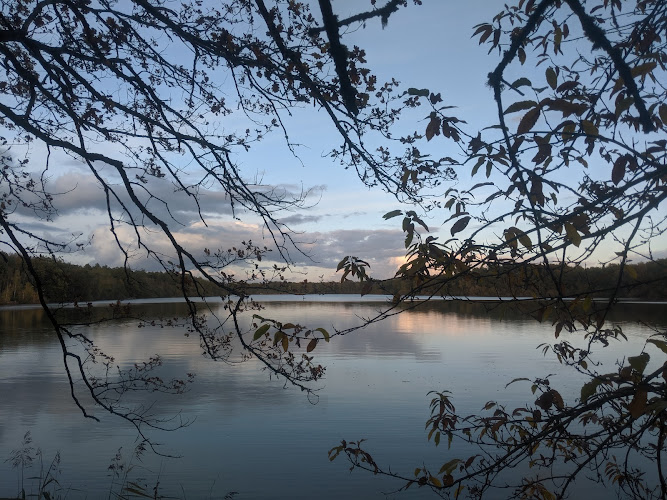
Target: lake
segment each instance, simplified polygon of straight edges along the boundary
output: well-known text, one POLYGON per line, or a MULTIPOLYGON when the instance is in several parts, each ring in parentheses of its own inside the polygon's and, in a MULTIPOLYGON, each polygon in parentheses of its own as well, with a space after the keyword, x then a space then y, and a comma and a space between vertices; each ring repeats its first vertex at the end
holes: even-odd
MULTIPOLYGON (((182 378, 188 371, 197 374, 192 389, 183 395, 157 398, 153 411, 160 416, 178 416, 191 424, 174 432, 151 432, 162 453, 180 458, 166 458, 147 452, 141 461, 132 458, 137 433, 125 422, 97 411, 100 423, 84 418, 70 398, 58 344, 40 309, 29 307, 0 308, 0 498, 17 494, 20 473, 4 460, 21 445, 22 436, 30 430, 34 446, 42 449, 46 468, 58 450, 61 455, 59 482, 67 499, 106 497, 119 490, 119 481, 108 468, 119 450, 130 480, 151 488, 159 482, 159 494, 182 498, 223 498, 227 493, 238 492, 236 499, 273 498, 307 499, 362 498, 434 498, 429 489, 412 488, 405 493, 393 494, 403 483, 358 470, 351 472, 343 456, 330 463, 326 452, 342 440, 366 439, 366 447, 378 462, 406 475, 426 462, 436 469, 449 458, 446 446, 438 448, 427 441, 424 425, 429 416, 429 390, 451 390, 458 413, 476 413, 491 399, 518 405, 535 403, 528 383, 505 384, 518 377, 537 377, 555 373, 551 383, 573 404, 585 379, 535 348, 540 344, 553 341, 553 327, 514 314, 492 304, 435 301, 316 347, 317 361, 326 366, 326 377, 317 384, 317 401, 273 378, 253 360, 238 365, 214 362, 202 356, 198 338, 185 336, 183 330, 154 327, 137 328, 137 320, 119 320, 91 327, 87 333, 120 363, 131 363, 158 353, 164 358, 163 375, 182 378)), ((383 297, 333 296, 260 296, 265 317, 333 330, 355 325, 385 305, 383 297)), ((622 326, 629 339, 627 343, 614 342, 599 355, 613 372, 613 362, 626 353, 639 354, 652 330, 641 321, 667 328, 664 304, 632 304, 619 307, 611 319, 622 326)), ((138 301, 132 311, 145 317, 174 316, 185 309, 177 299, 158 302, 138 301)), ((23 473, 26 493, 35 492, 38 463, 23 473)), ((607 498, 597 485, 586 494, 590 498, 607 498)), ((153 394, 145 394, 146 404, 153 403, 153 394)), ((660 360, 657 349, 646 348, 660 360)))

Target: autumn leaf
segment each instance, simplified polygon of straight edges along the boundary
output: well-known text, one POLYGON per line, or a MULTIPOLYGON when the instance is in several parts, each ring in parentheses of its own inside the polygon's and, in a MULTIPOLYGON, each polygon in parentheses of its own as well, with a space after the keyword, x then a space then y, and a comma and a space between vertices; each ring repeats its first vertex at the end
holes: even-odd
POLYGON ((599 131, 598 129, 591 121, 587 120, 582 120, 581 125, 582 128, 585 133, 590 136, 597 136, 599 135, 599 131))
POLYGON ((663 123, 663 125, 667 125, 667 105, 663 104, 661 104, 659 108, 659 114, 660 118, 663 123))
POLYGON ((567 237, 576 247, 580 246, 582 240, 581 236, 573 225, 569 223, 565 223, 564 225, 566 232, 567 237))
POLYGON ((457 233, 465 229, 470 221, 472 217, 468 216, 460 219, 452 226, 451 231, 451 235, 453 236, 457 233))
POLYGON ((586 383, 582 386, 581 391, 580 399, 582 403, 586 403, 587 400, 596 393, 597 388, 601 383, 601 379, 594 379, 586 383))
POLYGON ((643 373, 650 359, 650 355, 645 352, 637 356, 628 357, 628 361, 631 367, 640 374, 644 374, 643 373))
POLYGON ((665 353, 667 354, 667 342, 659 340, 654 339, 650 339, 646 341, 648 342, 646 343, 652 343, 665 353))
POLYGON ((504 112, 504 114, 508 114, 523 110, 529 109, 537 106, 537 102, 530 100, 526 100, 524 101, 518 101, 511 104, 504 112))
POLYGON ((619 157, 615 162, 612 170, 612 174, 611 178, 613 183, 617 185, 621 182, 624 176, 626 171, 627 157, 623 156, 619 156, 619 157))
POLYGON ((547 82, 550 87, 555 90, 557 87, 557 76, 555 71, 552 67, 548 67, 546 70, 545 74, 547 82))
POLYGON ((337 271, 340 271, 348 262, 348 258, 347 256, 341 260, 338 264, 337 269, 337 271))
POLYGON ((519 236, 519 242, 528 250, 532 250, 532 242, 529 236, 525 233, 521 233, 519 236))
POLYGON ((270 326, 270 324, 264 324, 257 329, 253 337, 253 341, 257 340, 261 337, 269 330, 270 326))
POLYGON ((325 329, 320 327, 321 328, 316 328, 315 332, 316 331, 319 331, 323 335, 326 342, 329 342, 330 338, 330 336, 329 332, 325 329))
POLYGON ((401 215, 402 215, 403 212, 400 210, 393 210, 383 215, 383 219, 387 220, 394 217, 401 215))
POLYGON ((579 85, 579 82, 570 80, 564 82, 557 87, 557 92, 562 93, 572 90, 579 85))
POLYGON ((432 114, 428 125, 427 126, 425 134, 427 141, 430 141, 435 135, 439 135, 440 133, 441 119, 434 114, 432 114))
POLYGON ((431 92, 427 89, 426 89, 409 88, 407 91, 408 95, 424 97, 428 97, 430 93, 431 92))
POLYGON ((644 389, 638 389, 628 407, 629 410, 632 417, 635 419, 639 418, 645 412, 647 404, 647 391, 644 389))
POLYGON ((525 63, 526 59, 526 54, 524 49, 523 48, 519 48, 517 52, 517 55, 521 64, 523 65, 525 63))
POLYGON ((529 132, 533 127, 535 125, 540 114, 540 107, 535 107, 526 113, 521 120, 518 126, 517 130, 517 134, 521 134, 529 132))
POLYGON ((525 77, 521 77, 513 82, 511 85, 512 88, 518 88, 522 86, 529 86, 532 84, 530 80, 529 79, 525 77))
POLYGON ((553 389, 549 392, 551 392, 553 396, 553 400, 554 404, 559 410, 563 410, 565 406, 564 403, 563 399, 559 392, 553 389))
POLYGON ((633 77, 643 76, 651 72, 656 68, 657 64, 655 61, 650 61, 652 62, 645 63, 637 66, 631 69, 631 73, 633 77))

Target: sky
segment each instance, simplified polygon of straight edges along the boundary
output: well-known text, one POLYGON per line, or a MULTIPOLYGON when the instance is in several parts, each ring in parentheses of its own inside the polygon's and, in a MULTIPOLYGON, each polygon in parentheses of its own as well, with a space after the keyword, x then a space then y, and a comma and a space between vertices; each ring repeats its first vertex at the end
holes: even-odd
MULTIPOLYGON (((328 121, 313 108, 301 108, 284 117, 291 139, 299 144, 296 159, 285 147, 281 133, 273 134, 251 150, 236 157, 247 175, 260 177, 263 183, 291 193, 310 192, 304 209, 278 216, 295 232, 295 238, 309 257, 291 251, 293 279, 315 281, 340 279, 335 270, 337 262, 349 254, 370 262, 372 277, 389 278, 404 260, 403 234, 399 218, 384 221, 382 215, 395 209, 411 209, 380 190, 366 188, 353 170, 346 170, 326 155, 340 143, 328 121)), ((366 50, 368 64, 381 82, 396 77, 404 90, 410 87, 425 88, 441 93, 445 104, 457 105, 456 115, 466 119, 470 130, 494 123, 495 107, 491 89, 485 84, 488 74, 498 62, 498 53, 490 54, 471 37, 474 25, 490 20, 502 5, 487 1, 425 0, 422 6, 410 5, 391 16, 387 27, 383 30, 378 19, 370 20, 365 27, 350 29, 342 39, 347 46, 358 45, 366 50)), ((101 190, 85 167, 72 158, 60 157, 50 170, 50 186, 59 194, 54 200, 59 213, 52 222, 38 220, 26 213, 20 216, 25 227, 56 238, 81 233, 80 241, 91 241, 81 252, 67 258, 76 262, 114 266, 123 265, 122 256, 115 246, 105 215, 104 199, 101 190)), ((203 190, 201 200, 207 226, 201 221, 188 198, 175 196, 172 184, 166 182, 153 184, 154 191, 169 201, 171 212, 180 223, 175 234, 191 248, 227 248, 249 239, 264 244, 269 241, 267 231, 250 216, 234 220, 224 197, 216 191, 203 190)), ((369 7, 370 3, 357 0, 333 0, 334 9, 341 19, 369 7)), ((449 226, 443 225, 446 215, 441 212, 427 216, 426 221, 435 236, 447 240, 449 226)), ((156 266, 137 250, 133 267, 155 270, 156 266)), ((169 242, 155 234, 146 234, 155 247, 169 253, 169 242)), ((472 182, 467 171, 461 172, 457 183, 441 188, 470 186, 472 182)), ((424 130, 425 121, 406 123, 406 130, 424 130)), ((123 227, 119 234, 130 242, 133 231, 123 227)), ((453 155, 441 141, 439 156, 453 155)), ((44 154, 36 144, 32 156, 44 154)), ((161 208, 152 201, 155 210, 161 208)))

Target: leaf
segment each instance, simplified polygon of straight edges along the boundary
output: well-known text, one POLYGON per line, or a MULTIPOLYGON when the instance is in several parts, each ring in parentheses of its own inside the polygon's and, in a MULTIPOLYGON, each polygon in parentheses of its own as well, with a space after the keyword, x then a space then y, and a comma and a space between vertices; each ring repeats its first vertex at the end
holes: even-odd
POLYGON ((383 219, 387 220, 403 214, 404 213, 400 210, 393 210, 383 215, 383 219))
POLYGON ((627 97, 625 98, 620 100, 616 102, 615 113, 616 117, 619 117, 623 112, 628 110, 633 103, 635 98, 631 97, 627 97))
POLYGON ((480 156, 477 162, 473 168, 471 173, 471 177, 474 177, 480 167, 484 162, 485 158, 484 156, 480 156))
POLYGON ((636 370, 639 374, 643 374, 644 371, 650 359, 650 355, 645 352, 637 356, 628 357, 628 361, 631 367, 636 370))
POLYGON ((599 135, 599 131, 598 129, 591 121, 587 120, 582 120, 581 122, 581 126, 583 130, 587 135, 592 136, 597 136, 599 135))
POLYGON ((667 125, 667 105, 665 104, 661 104, 659 108, 659 114, 660 118, 663 123, 663 125, 667 125))
POLYGON ((443 473, 448 475, 452 473, 460 462, 461 462, 461 460, 456 458, 449 461, 443 465, 440 469, 439 474, 443 474, 443 473))
POLYGON ((427 89, 408 88, 407 93, 410 95, 424 97, 428 97, 430 93, 431 92, 427 89))
POLYGON ((522 65, 525 63, 526 59, 526 54, 524 49, 523 48, 519 48, 517 52, 517 55, 519 60, 522 65))
POLYGON ((623 210, 616 207, 610 206, 609 209, 614 215, 617 219, 622 219, 624 215, 624 211, 623 210))
POLYGON ((648 405, 646 409, 648 411, 659 413, 667 409, 667 401, 663 400, 657 400, 648 405))
POLYGON ((523 110, 529 109, 533 108, 537 106, 537 102, 530 100, 521 101, 515 102, 508 107, 504 112, 504 114, 508 114, 523 110))
POLYGON ((442 484, 440 480, 435 476, 432 476, 432 474, 429 478, 430 482, 435 486, 439 488, 443 487, 442 486, 442 484))
POLYGON ((643 415, 646 409, 647 405, 647 393, 646 389, 641 388, 637 390, 633 399, 629 404, 628 408, 632 417, 636 419, 643 415))
POLYGON ((581 103, 577 103, 564 99, 556 99, 550 100, 547 104, 548 108, 553 110, 562 111, 563 117, 567 117, 573 114, 579 116, 589 109, 588 105, 581 103))
POLYGON ((472 188, 471 188, 467 191, 470 193, 476 189, 480 187, 488 186, 492 186, 496 185, 492 182, 483 182, 475 184, 472 188))
POLYGON ((531 86, 532 84, 530 80, 529 79, 525 77, 521 77, 515 81, 511 84, 511 87, 516 88, 518 88, 522 86, 531 86))
POLYGON ((554 90, 557 88, 557 76, 555 71, 552 67, 548 67, 546 70, 545 74, 548 85, 554 90))
POLYGON ((647 343, 652 343, 665 353, 667 354, 667 342, 659 340, 652 339, 648 339, 650 340, 647 340, 647 343))
POLYGON ((650 61, 652 62, 645 63, 637 66, 631 69, 631 73, 633 77, 643 76, 651 72, 656 68, 657 64, 655 61, 650 61))
POLYGON ((529 132, 533 127, 536 123, 540 114, 540 107, 535 107, 526 113, 521 120, 518 126, 517 130, 517 134, 521 134, 529 132))
POLYGON ((269 324, 264 324, 257 329, 253 337, 253 341, 257 340, 265 334, 269 329, 271 325, 269 324))
POLYGON ((404 244, 406 249, 410 246, 413 240, 414 234, 414 232, 412 231, 408 231, 410 232, 407 232, 404 244))
POLYGON ((330 335, 326 329, 320 327, 315 330, 318 331, 323 334, 324 338, 326 342, 329 342, 330 338, 330 335))
POLYGON ((452 236, 466 228, 472 217, 468 216, 466 217, 460 218, 452 227, 450 232, 452 236))
POLYGON ((601 379, 594 379, 582 385, 580 399, 582 403, 586 403, 587 400, 596 393, 597 388, 601 383, 601 379))
POLYGON ((506 384, 505 388, 509 387, 512 384, 519 381, 530 381, 530 379, 529 378, 521 377, 520 378, 516 378, 506 384))
POLYGON ((535 402, 535 404, 545 411, 549 410, 553 404, 554 399, 552 390, 548 390, 543 393, 539 396, 535 402))
POLYGON ((550 392, 552 393, 555 406, 560 410, 564 409, 564 402, 559 392, 551 388, 550 392))
POLYGON ((574 226, 570 223, 565 222, 564 225, 567 236, 567 238, 571 241, 574 246, 579 247, 581 243, 582 239, 574 226))
POLYGON ((435 135, 439 135, 440 133, 441 119, 434 114, 433 113, 425 132, 425 136, 429 142, 435 135))
POLYGON ((576 128, 576 124, 572 121, 568 120, 564 126, 563 129, 563 140, 565 141, 573 139, 576 128))
POLYGON ((521 233, 519 236, 519 242, 528 250, 532 250, 532 242, 529 236, 525 233, 521 233))
POLYGON ((572 90, 579 85, 579 82, 570 80, 571 81, 566 81, 561 84, 556 88, 557 92, 562 93, 572 90))
POLYGON ((556 54, 560 51, 562 54, 561 44, 563 36, 563 35, 562 31, 560 27, 556 27, 554 31, 554 54, 556 54))
POLYGON ((617 185, 621 182, 624 176, 626 171, 627 157, 623 155, 618 157, 613 166, 611 179, 614 184, 617 185))
POLYGON ((592 304, 592 297, 587 295, 583 302, 582 306, 584 311, 586 312, 590 311, 592 304))
POLYGON ((429 230, 428 226, 413 212, 412 219, 412 220, 420 225, 428 232, 429 230))
POLYGON ((348 257, 347 256, 341 260, 338 264, 337 269, 337 271, 341 270, 345 266, 348 261, 348 257))
POLYGON ((287 335, 283 333, 282 340, 282 345, 284 352, 287 352, 289 348, 289 339, 287 335))
POLYGON ((314 350, 318 342, 318 340, 316 339, 312 339, 307 346, 307 352, 309 353, 314 350))

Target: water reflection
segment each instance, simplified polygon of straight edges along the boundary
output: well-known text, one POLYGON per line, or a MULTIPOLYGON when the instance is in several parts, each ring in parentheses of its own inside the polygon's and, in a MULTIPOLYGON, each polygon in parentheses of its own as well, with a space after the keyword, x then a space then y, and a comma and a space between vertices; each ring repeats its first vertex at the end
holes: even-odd
MULTIPOLYGON (((163 378, 181 377, 189 371, 198 374, 192 390, 177 398, 157 397, 154 411, 167 417, 179 414, 193 424, 175 433, 154 435, 164 452, 183 456, 179 461, 147 456, 145 465, 161 477, 162 491, 191 498, 223 496, 226 491, 241 491, 241 498, 338 498, 345 496, 381 498, 396 485, 363 473, 348 474, 345 462, 328 462, 326 452, 341 439, 367 438, 376 458, 398 470, 410 470, 425 460, 442 462, 442 451, 427 444, 424 432, 429 390, 451 389, 459 412, 477 412, 487 401, 501 398, 519 404, 532 401, 529 388, 516 383, 505 390, 505 384, 514 378, 558 373, 553 381, 575 398, 582 381, 576 373, 563 372, 555 359, 542 356, 534 347, 553 340, 553 327, 528 320, 504 306, 458 302, 434 302, 318 346, 315 352, 328 371, 319 387, 319 403, 314 405, 300 392, 283 386, 283 380, 271 380, 255 361, 239 364, 214 363, 202 356, 197 337, 186 337, 182 328, 137 327, 137 320, 108 321, 86 330, 89 335, 123 365, 160 353, 164 357, 163 378)), ((27 429, 48 458, 60 449, 63 454, 63 482, 75 488, 66 498, 92 498, 108 494, 107 466, 120 445, 127 453, 134 447, 135 433, 123 423, 103 414, 101 424, 83 419, 70 400, 56 341, 41 309, 0 309, 0 497, 15 494, 16 474, 4 460, 27 429)), ((335 302, 265 300, 263 316, 333 330, 354 326, 376 313, 383 303, 335 302)), ((651 329, 637 323, 638 319, 666 324, 659 307, 633 304, 611 318, 622 323, 632 345, 613 345, 603 353, 609 363, 632 348, 638 352, 651 329)), ((164 304, 132 304, 136 316, 172 317, 185 312, 184 305, 174 301, 164 304)), ((90 312, 97 318, 110 315, 106 303, 90 312)), ((430 497, 425 491, 413 490, 400 498, 430 497)), ((59 312, 73 321, 82 312, 70 309, 59 312)), ((221 303, 212 303, 214 312, 220 313, 221 303)))

